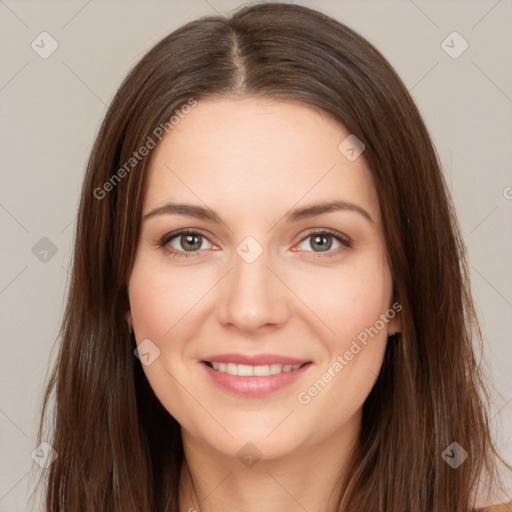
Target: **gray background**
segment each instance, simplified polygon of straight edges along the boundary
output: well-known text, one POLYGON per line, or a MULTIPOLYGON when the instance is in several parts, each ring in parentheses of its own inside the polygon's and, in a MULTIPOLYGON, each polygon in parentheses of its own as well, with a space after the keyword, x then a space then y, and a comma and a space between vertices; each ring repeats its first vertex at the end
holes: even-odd
MULTIPOLYGON (((87 156, 107 106, 128 70, 151 46, 180 25, 199 16, 235 9, 241 2, 228 0, 158 1, 42 1, 0 0, 0 76, 2 185, 0 191, 1 258, 0 275, 0 382, 0 511, 28 511, 27 498, 41 469, 32 459, 43 386, 50 360, 56 356, 55 343, 64 304, 77 204, 87 156), (45 30, 58 42, 58 49, 45 60, 30 46, 33 41, 47 52, 51 40, 40 34, 45 30)), ((512 132, 512 4, 510 0, 428 2, 424 0, 370 2, 313 0, 300 3, 326 12, 365 36, 387 57, 409 88, 430 130, 450 184, 469 254, 474 296, 484 332, 485 356, 494 380, 492 426, 504 455, 512 461, 512 348, 510 332, 512 314, 512 236, 512 185, 510 136, 512 132), (470 44, 458 58, 451 58, 441 43, 455 30, 470 44)), ((452 53, 462 48, 460 39, 447 39, 452 53)))

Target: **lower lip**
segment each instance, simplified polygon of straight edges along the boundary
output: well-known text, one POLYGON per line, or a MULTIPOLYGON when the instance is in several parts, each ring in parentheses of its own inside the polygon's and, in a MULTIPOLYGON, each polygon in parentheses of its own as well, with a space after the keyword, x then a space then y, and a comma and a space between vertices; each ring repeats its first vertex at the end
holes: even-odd
POLYGON ((206 370, 208 374, 215 384, 225 390, 237 395, 246 396, 264 396, 281 389, 293 383, 307 372, 312 363, 308 363, 296 370, 268 376, 241 376, 224 373, 215 370, 202 361, 201 364, 206 370))

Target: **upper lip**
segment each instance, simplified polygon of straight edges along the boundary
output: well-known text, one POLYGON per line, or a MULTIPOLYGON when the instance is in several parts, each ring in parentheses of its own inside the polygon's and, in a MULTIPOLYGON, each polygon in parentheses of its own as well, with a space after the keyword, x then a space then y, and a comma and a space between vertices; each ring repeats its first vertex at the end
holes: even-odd
POLYGON ((287 364, 294 365, 307 363, 312 361, 284 356, 280 355, 268 354, 244 355, 242 354, 231 353, 227 354, 213 355, 202 359, 203 362, 231 363, 255 366, 275 364, 281 364, 285 365, 287 364))

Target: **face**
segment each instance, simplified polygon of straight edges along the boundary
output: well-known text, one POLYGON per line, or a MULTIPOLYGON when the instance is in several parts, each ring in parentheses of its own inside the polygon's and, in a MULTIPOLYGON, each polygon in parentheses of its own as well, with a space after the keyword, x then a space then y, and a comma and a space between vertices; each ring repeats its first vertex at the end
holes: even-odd
POLYGON ((277 457, 334 438, 360 419, 362 405, 373 386, 381 366, 388 335, 399 329, 398 309, 393 307, 392 286, 377 195, 363 155, 357 158, 340 143, 349 135, 341 125, 302 103, 249 99, 202 99, 155 148, 148 175, 141 233, 129 285, 130 312, 126 316, 133 328, 150 385, 166 409, 181 424, 183 433, 233 458, 244 444, 251 441, 266 457, 277 457))

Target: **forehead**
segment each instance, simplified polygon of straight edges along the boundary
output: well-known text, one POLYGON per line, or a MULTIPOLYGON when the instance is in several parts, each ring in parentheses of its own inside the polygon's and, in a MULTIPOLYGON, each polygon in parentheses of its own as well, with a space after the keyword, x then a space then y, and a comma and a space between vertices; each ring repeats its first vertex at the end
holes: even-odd
POLYGON ((351 161, 337 148, 349 134, 344 127, 325 114, 303 103, 250 98, 238 99, 216 98, 199 101, 162 140, 153 151, 144 206, 144 212, 171 200, 202 202, 215 209, 220 207, 226 215, 242 216, 244 211, 252 214, 259 209, 262 216, 270 215, 299 203, 326 199, 356 201, 369 211, 375 219, 379 218, 378 202, 372 179, 363 157, 351 161))

